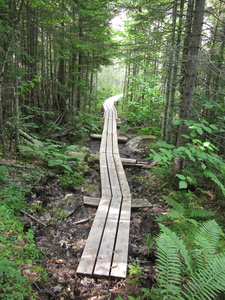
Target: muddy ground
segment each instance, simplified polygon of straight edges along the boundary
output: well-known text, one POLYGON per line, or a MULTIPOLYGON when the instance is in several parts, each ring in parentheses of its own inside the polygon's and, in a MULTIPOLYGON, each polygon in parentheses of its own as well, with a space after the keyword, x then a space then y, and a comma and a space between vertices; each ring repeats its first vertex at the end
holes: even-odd
MULTIPOLYGON (((51 299, 116 299, 117 295, 127 300, 127 294, 134 297, 140 294, 141 287, 151 287, 154 282, 154 266, 155 262, 154 249, 149 251, 146 241, 149 234, 152 237, 156 236, 158 229, 155 218, 166 211, 166 206, 160 196, 160 184, 156 182, 151 174, 151 169, 131 166, 124 167, 129 183, 133 198, 146 198, 151 203, 151 207, 144 207, 132 211, 131 217, 129 254, 128 265, 130 266, 126 280, 117 279, 80 277, 76 275, 76 270, 97 209, 83 205, 83 196, 101 197, 100 176, 99 167, 98 163, 92 163, 86 172, 85 177, 86 183, 81 186, 68 190, 62 189, 59 185, 58 179, 53 175, 41 180, 34 188, 31 197, 32 206, 42 207, 42 213, 39 211, 32 210, 31 214, 47 226, 30 219, 28 216, 24 216, 24 221, 30 223, 35 232, 36 242, 40 250, 44 256, 43 266, 48 272, 46 279, 40 282, 36 281, 34 285, 39 297, 38 299, 44 300, 51 299)), ((145 161, 147 156, 145 147, 140 144, 140 150, 131 150, 128 146, 121 144, 120 151, 122 157, 138 158, 140 160, 145 161)), ((100 142, 96 140, 89 140, 84 145, 90 149, 93 154, 99 151, 100 142)))

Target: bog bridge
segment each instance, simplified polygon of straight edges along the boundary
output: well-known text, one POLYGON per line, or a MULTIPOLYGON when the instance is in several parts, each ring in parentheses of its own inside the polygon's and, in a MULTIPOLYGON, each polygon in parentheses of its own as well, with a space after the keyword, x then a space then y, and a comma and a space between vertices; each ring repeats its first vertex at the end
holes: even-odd
POLYGON ((127 270, 128 249, 129 239, 130 218, 131 208, 131 193, 123 167, 119 153, 117 133, 117 112, 114 104, 123 94, 106 99, 104 103, 104 125, 102 135, 100 150, 100 164, 101 186, 102 193, 94 221, 77 270, 77 274, 93 276, 107 276, 125 278, 127 270))

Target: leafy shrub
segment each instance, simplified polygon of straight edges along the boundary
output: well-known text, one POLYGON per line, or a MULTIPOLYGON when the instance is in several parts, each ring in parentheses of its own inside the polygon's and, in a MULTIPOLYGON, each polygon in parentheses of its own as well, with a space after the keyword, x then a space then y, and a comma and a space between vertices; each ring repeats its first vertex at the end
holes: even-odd
POLYGON ((185 146, 176 148, 174 145, 167 143, 163 141, 159 141, 155 144, 155 148, 150 149, 150 158, 153 159, 163 165, 170 166, 172 165, 174 158, 179 157, 185 161, 185 168, 183 168, 182 173, 175 176, 179 178, 179 189, 186 189, 190 185, 196 185, 200 177, 201 178, 208 178, 218 186, 222 194, 225 196, 225 187, 223 183, 225 176, 225 164, 222 158, 218 155, 216 153, 217 148, 208 140, 200 140, 197 135, 203 134, 205 129, 206 132, 212 132, 213 128, 213 124, 207 126, 204 124, 200 126, 199 123, 194 123, 189 121, 191 125, 189 127, 189 135, 186 135, 187 141, 188 141, 185 146))
POLYGON ((0 192, 0 205, 4 205, 16 213, 17 213, 24 207, 25 203, 25 196, 29 189, 28 187, 25 188, 22 186, 12 182, 7 185, 3 186, 2 190, 0 192))
POLYGON ((24 297, 29 297, 29 299, 34 299, 31 292, 31 286, 27 284, 26 280, 18 269, 18 267, 16 263, 7 259, 8 258, 1 258, 0 261, 0 299, 15 300, 22 300, 26 298, 24 297))

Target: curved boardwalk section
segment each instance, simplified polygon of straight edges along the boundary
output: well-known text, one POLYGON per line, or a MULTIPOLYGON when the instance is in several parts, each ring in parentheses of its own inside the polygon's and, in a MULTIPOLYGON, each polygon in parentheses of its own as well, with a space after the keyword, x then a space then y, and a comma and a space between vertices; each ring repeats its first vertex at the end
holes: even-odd
POLYGON ((131 195, 129 187, 122 164, 119 153, 117 135, 117 128, 116 124, 117 114, 114 104, 123 94, 106 99, 104 103, 104 125, 100 149, 100 163, 101 183, 102 195, 90 233, 77 270, 77 274, 96 276, 110 276, 122 278, 126 278, 130 222, 131 200, 131 195))

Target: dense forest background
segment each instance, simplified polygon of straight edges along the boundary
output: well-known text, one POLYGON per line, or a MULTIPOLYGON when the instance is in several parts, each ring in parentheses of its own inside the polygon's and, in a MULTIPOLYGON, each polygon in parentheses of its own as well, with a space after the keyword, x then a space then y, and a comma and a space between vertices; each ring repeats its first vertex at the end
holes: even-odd
POLYGON ((123 1, 61 1, 57 3, 53 1, 22 1, 1 1, 1 34, 0 123, 1 142, 3 152, 5 142, 9 138, 9 125, 16 130, 16 143, 19 144, 19 129, 23 128, 37 135, 40 139, 49 137, 59 124, 66 124, 75 132, 80 119, 86 119, 86 113, 91 118, 98 110, 104 99, 113 93, 124 92, 123 111, 129 110, 130 125, 138 126, 144 120, 146 125, 152 128, 152 133, 160 133, 163 140, 179 147, 189 140, 184 137, 188 127, 195 131, 196 136, 201 136, 201 140, 206 138, 216 146, 218 153, 223 154, 224 148, 224 112, 224 78, 223 74, 224 60, 224 10, 222 1, 196 1, 153 2, 141 1, 133 2, 123 1), (118 14, 124 14, 124 26, 121 30, 111 24, 118 14), (110 73, 104 72, 106 65, 110 73), (135 111, 136 119, 132 115, 132 110, 135 111), (151 111, 151 119, 147 111, 151 111))
MULTIPOLYGON (((118 105, 119 112, 124 121, 123 132, 129 135, 153 135, 158 140, 149 150, 149 158, 157 162, 156 172, 159 180, 168 178, 173 190, 185 193, 177 196, 164 195, 164 200, 168 202, 172 209, 169 215, 158 220, 164 224, 173 226, 173 233, 161 225, 161 233, 157 241, 160 274, 158 281, 158 290, 153 290, 150 299, 160 299, 160 292, 167 299, 216 299, 215 293, 224 289, 224 277, 220 276, 221 283, 210 281, 210 288, 205 286, 198 295, 188 298, 187 293, 192 295, 200 277, 207 278, 209 273, 225 274, 224 246, 221 239, 224 222, 221 218, 213 223, 202 224, 202 219, 212 218, 212 213, 202 208, 203 204, 195 199, 210 196, 215 202, 213 207, 216 212, 223 210, 225 194, 225 160, 225 6, 223 0, 120 0, 116 1, 110 0, 0 0, 0 152, 2 159, 15 157, 22 159, 20 155, 28 152, 45 159, 49 167, 58 167, 67 177, 61 177, 61 183, 69 184, 68 176, 72 176, 72 184, 82 182, 82 169, 80 163, 71 167, 71 161, 61 152, 85 138, 92 132, 100 131, 101 106, 104 100, 112 95, 123 93, 123 98, 118 105), (184 241, 195 246, 192 263, 181 239, 181 227, 186 238, 184 241), (195 283, 184 292, 182 284, 177 287, 181 279, 181 273, 195 283), (175 269, 175 256, 178 260, 177 252, 181 253, 182 263, 187 265, 187 271, 175 269), (168 252, 169 262, 166 267, 159 259, 168 252), (177 276, 164 275, 168 269, 177 276), (197 262, 198 269, 195 274, 193 264, 197 262), (203 275, 204 261, 208 262, 203 275), (188 233, 187 228, 192 229, 192 235, 188 233), (213 247, 206 248, 212 241, 213 247), (203 254, 202 260, 196 257, 203 254), (169 247, 163 252, 165 244, 169 247)), ((1 194, 2 204, 7 206, 7 210, 1 208, 1 216, 17 212, 22 208, 22 201, 12 205, 11 200, 6 201, 6 195, 11 194, 5 190, 1 194)), ((13 187, 8 182, 8 170, 1 165, 0 180, 12 193, 13 187)), ((0 262, 5 270, 14 267, 9 261, 0 262)), ((8 285, 7 280, 0 282, 0 292, 3 285, 8 285)), ((5 272, 5 278, 11 278, 9 273, 5 272)), ((32 240, 32 232, 27 239, 32 240)), ((20 189, 21 194, 25 194, 24 190, 20 189)), ((20 284, 24 284, 22 278, 20 284)))

